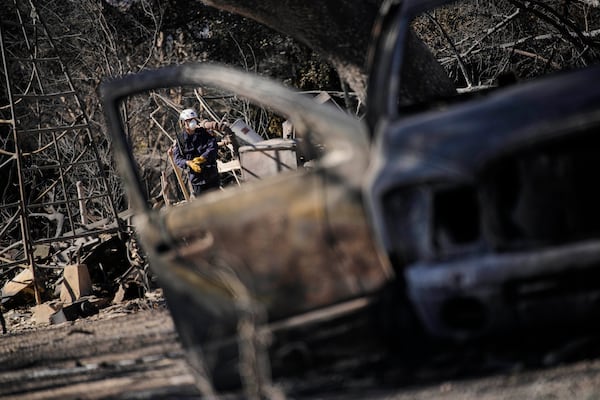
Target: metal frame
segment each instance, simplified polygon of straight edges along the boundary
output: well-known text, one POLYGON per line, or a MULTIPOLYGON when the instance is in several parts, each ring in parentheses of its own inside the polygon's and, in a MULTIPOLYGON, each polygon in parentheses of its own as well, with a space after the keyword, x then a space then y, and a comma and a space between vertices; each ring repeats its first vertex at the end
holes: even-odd
POLYGON ((41 302, 36 275, 36 262, 33 254, 35 245, 46 243, 72 241, 81 237, 93 237, 103 233, 110 233, 119 230, 118 212, 92 133, 89 121, 81 101, 74 87, 70 76, 56 49, 52 36, 40 14, 36 10, 35 2, 14 1, 6 5, 7 13, 0 17, 0 48, 2 55, 2 67, 11 119, 4 121, 12 135, 14 148, 1 149, 1 153, 12 158, 0 165, 0 171, 9 174, 14 168, 18 179, 19 203, 0 204, 0 208, 15 208, 15 214, 2 223, 6 226, 0 233, 0 239, 10 231, 10 225, 15 223, 18 215, 22 258, 15 260, 7 258, 0 259, 0 272, 16 265, 27 266, 33 270, 36 303, 41 302), (67 232, 56 237, 32 238, 31 209, 48 207, 63 205, 67 232), (52 165, 42 166, 38 169, 54 173, 49 186, 34 199, 28 191, 25 180, 27 170, 26 163, 38 152, 47 151, 50 157, 55 157, 52 165), (84 164, 96 170, 101 182, 100 194, 70 196, 67 188, 74 180, 68 175, 76 167, 84 164), (73 216, 81 203, 91 199, 105 199, 102 203, 107 205, 100 218, 107 222, 103 228, 86 230, 73 216), (75 159, 68 159, 59 152, 59 142, 64 139, 84 139, 85 145, 75 159), (70 125, 45 119, 42 111, 56 113, 58 107, 68 109, 77 114, 77 118, 70 125), (31 83, 23 93, 11 74, 17 66, 31 73, 31 83), (39 143, 47 143, 25 153, 23 147, 23 139, 30 143, 32 137, 37 137, 39 143), (53 53, 52 57, 38 56, 38 43, 44 43, 46 51, 53 53), (58 71, 56 75, 45 73, 41 70, 41 63, 58 71), (59 192, 59 201, 45 199, 51 191, 59 192), (30 110, 39 110, 38 119, 34 115, 30 110))

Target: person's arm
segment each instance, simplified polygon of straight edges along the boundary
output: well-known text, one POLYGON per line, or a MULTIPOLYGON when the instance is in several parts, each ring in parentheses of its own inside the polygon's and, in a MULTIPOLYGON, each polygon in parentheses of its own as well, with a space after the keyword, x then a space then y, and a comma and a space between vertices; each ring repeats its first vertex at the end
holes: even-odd
POLYGON ((177 166, 182 169, 186 169, 187 165, 187 161, 183 155, 181 154, 180 147, 177 143, 178 142, 174 142, 172 149, 173 153, 173 157, 177 166))
POLYGON ((200 155, 206 160, 211 163, 215 162, 217 157, 218 145, 217 140, 213 137, 211 137, 206 144, 201 150, 201 154, 200 155))

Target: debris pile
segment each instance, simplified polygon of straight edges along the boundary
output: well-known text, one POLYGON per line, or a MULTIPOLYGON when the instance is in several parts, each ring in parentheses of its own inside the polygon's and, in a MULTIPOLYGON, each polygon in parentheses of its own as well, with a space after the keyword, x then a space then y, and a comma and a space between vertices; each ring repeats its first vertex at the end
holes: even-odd
POLYGON ((29 266, 16 266, 5 272, 3 276, 1 297, 2 311, 11 315, 3 325, 5 333, 15 323, 23 324, 27 319, 34 324, 57 324, 97 314, 100 309, 132 299, 143 298, 146 293, 157 287, 149 271, 148 266, 138 247, 134 235, 120 233, 102 235, 95 238, 79 238, 70 246, 61 241, 50 245, 43 245, 35 247, 36 261, 35 275, 29 266), (35 290, 39 290, 40 301, 36 301, 35 290), (38 280, 34 286, 34 279, 38 280))

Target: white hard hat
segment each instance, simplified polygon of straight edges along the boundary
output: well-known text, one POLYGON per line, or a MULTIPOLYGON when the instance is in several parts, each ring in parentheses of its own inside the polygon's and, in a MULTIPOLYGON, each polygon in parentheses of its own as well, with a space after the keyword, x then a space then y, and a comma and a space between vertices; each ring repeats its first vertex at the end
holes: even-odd
POLYGON ((186 109, 184 109, 180 114, 179 119, 182 121, 188 120, 189 119, 198 118, 198 116, 195 110, 190 108, 186 109))

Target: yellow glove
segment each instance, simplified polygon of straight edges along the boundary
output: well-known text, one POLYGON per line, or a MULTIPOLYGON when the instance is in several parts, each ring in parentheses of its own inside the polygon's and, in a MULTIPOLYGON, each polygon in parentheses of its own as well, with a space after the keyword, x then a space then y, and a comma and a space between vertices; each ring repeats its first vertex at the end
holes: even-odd
POLYGON ((197 173, 199 173, 203 170, 202 169, 199 164, 195 163, 193 160, 190 160, 186 161, 186 163, 189 167, 192 170, 197 173))
POLYGON ((202 156, 198 156, 192 160, 193 162, 199 165, 204 163, 207 160, 202 156))

